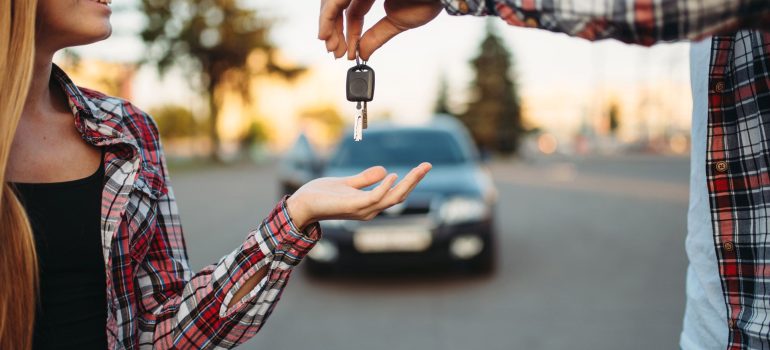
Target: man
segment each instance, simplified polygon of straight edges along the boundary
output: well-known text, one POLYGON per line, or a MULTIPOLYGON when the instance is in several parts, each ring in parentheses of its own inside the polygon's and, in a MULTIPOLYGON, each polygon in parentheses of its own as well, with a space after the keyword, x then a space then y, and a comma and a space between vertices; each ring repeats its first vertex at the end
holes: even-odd
POLYGON ((591 40, 613 38, 629 43, 651 45, 661 41, 706 39, 692 47, 693 139, 690 204, 686 247, 690 263, 687 278, 687 303, 680 343, 681 349, 769 349, 770 343, 770 31, 770 0, 389 0, 385 0, 386 15, 362 36, 363 20, 375 0, 322 0, 319 37, 338 59, 347 52, 349 60, 355 58, 355 49, 358 43, 360 56, 366 60, 377 49, 399 33, 427 24, 444 9, 452 15, 497 15, 511 25, 541 28, 591 40))

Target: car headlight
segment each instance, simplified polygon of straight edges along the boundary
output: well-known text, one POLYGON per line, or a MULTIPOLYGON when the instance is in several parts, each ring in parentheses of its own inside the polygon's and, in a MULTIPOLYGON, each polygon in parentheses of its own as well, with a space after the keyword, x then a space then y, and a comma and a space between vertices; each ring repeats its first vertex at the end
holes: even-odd
POLYGON ((318 241, 314 247, 310 251, 307 256, 312 259, 321 262, 325 263, 329 263, 335 261, 339 254, 338 248, 331 242, 323 239, 318 241))
POLYGON ((443 204, 440 209, 439 214, 442 223, 447 224, 457 224, 472 221, 476 221, 484 219, 488 214, 489 209, 485 202, 481 199, 464 197, 456 197, 450 199, 443 204))

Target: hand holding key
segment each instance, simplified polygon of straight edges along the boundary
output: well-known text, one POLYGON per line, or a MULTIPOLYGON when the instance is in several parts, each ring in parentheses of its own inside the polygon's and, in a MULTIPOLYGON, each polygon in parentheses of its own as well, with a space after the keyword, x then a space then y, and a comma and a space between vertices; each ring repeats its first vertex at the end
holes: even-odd
POLYGON ((327 50, 334 53, 336 58, 342 57, 346 51, 350 60, 355 59, 357 42, 360 49, 360 58, 367 61, 372 53, 392 38, 407 30, 419 27, 433 20, 443 8, 439 0, 384 0, 386 15, 362 35, 364 19, 375 0, 322 0, 319 22, 319 39, 325 41, 327 50), (345 26, 347 35, 342 35, 345 26))

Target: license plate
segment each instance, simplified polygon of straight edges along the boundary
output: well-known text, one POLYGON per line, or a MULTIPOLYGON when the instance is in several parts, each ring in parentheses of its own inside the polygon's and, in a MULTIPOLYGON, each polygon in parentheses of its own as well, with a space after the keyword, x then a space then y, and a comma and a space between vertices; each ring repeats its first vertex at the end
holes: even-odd
POLYGON ((358 230, 353 237, 353 243, 356 250, 362 253, 397 252, 418 252, 426 250, 430 247, 432 240, 431 232, 426 228, 422 227, 400 226, 389 226, 385 227, 365 227, 358 230))

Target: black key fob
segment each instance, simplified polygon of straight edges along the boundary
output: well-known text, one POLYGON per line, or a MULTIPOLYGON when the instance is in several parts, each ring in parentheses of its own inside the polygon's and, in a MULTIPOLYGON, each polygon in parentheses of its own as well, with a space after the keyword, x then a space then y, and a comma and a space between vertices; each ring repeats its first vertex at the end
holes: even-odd
POLYGON ((355 102, 369 102, 373 100, 374 89, 375 85, 375 74, 372 68, 366 65, 362 64, 361 65, 357 65, 349 69, 347 75, 347 84, 346 93, 348 101, 355 102))

